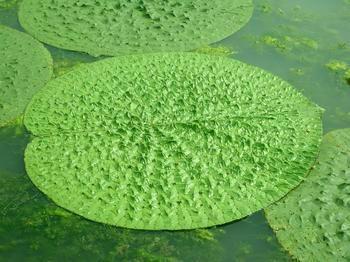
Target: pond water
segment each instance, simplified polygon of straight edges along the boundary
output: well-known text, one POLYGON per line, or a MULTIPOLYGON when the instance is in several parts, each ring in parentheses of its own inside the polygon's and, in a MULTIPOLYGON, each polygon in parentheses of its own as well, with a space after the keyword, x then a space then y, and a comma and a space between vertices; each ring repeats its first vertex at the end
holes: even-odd
MULTIPOLYGON (((9 127, 0 129, 0 218, 0 261, 66 261, 74 260, 91 261, 211 261, 291 261, 289 255, 284 252, 266 221, 262 211, 236 222, 214 228, 207 229, 173 232, 158 232, 127 230, 91 222, 57 207, 32 185, 25 172, 23 160, 23 152, 30 138, 23 127, 9 127)), ((350 73, 347 79, 346 70, 341 65, 347 64, 350 71, 350 0, 307 0, 255 0, 255 9, 253 17, 245 27, 233 35, 213 45, 231 49, 233 58, 255 65, 273 73, 288 81, 306 96, 326 110, 323 121, 325 132, 340 128, 350 127, 350 73)), ((87 55, 63 50, 47 46, 53 56, 56 75, 66 71, 75 64, 97 60, 87 55)), ((17 20, 15 1, 0 0, 0 23, 17 29, 22 30, 17 20)))

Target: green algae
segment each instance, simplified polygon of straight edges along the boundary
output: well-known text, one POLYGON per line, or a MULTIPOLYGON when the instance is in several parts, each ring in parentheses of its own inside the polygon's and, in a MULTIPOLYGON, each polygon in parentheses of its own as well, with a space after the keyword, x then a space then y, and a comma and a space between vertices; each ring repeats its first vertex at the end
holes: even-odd
POLYGON ((325 135, 321 148, 320 156, 315 167, 305 181, 297 188, 280 201, 266 209, 266 216, 271 226, 275 231, 280 242, 291 255, 300 261, 349 261, 350 257, 350 211, 349 207, 350 201, 350 129, 342 129, 333 131, 325 135))
POLYGON ((53 2, 42 0, 24 0, 20 7, 19 18, 21 25, 36 38, 51 45, 66 49, 85 52, 94 56, 111 55, 166 51, 188 51, 220 40, 239 30, 250 19, 253 9, 252 0, 218 0, 208 1, 198 0, 187 2, 175 0, 135 1, 137 0, 112 2, 105 0, 88 0, 83 3, 66 0, 53 2))
POLYGON ((347 82, 348 85, 350 85, 350 67, 345 73, 344 77, 346 82, 347 82))
POLYGON ((0 68, 0 127, 9 124, 15 124, 23 113, 26 106, 34 94, 42 87, 43 87, 50 78, 52 73, 52 60, 48 51, 38 42, 28 35, 12 29, 0 25, 0 57, 1 61, 0 68))
POLYGON ((7 126, 19 126, 23 125, 23 120, 24 114, 19 115, 17 118, 15 118, 10 120, 2 123, 2 125, 0 122, 0 127, 7 126))
POLYGON ((269 46, 273 47, 280 51, 284 51, 289 52, 295 49, 306 48, 308 48, 316 50, 318 49, 318 44, 315 40, 305 37, 300 37, 300 38, 293 36, 287 36, 289 35, 279 37, 267 35, 255 41, 257 44, 262 43, 269 46))
POLYGON ((233 50, 224 46, 205 46, 194 50, 194 52, 205 54, 223 56, 230 56, 235 54, 237 53, 233 50))
POLYGON ((62 60, 57 60, 54 62, 53 69, 53 73, 55 77, 57 77, 69 72, 70 71, 84 64, 86 64, 80 60, 66 59, 60 59, 62 60))
POLYGON ((342 71, 346 71, 349 67, 347 63, 342 61, 336 60, 333 60, 329 61, 326 65, 327 68, 332 71, 337 72, 342 71))
POLYGON ((7 9, 14 8, 23 0, 0 0, 0 8, 3 9, 7 9))
POLYGON ((350 85, 350 65, 347 63, 343 61, 337 60, 331 60, 325 65, 329 70, 334 72, 340 76, 346 83, 350 85))
POLYGON ((80 67, 52 81, 32 100, 25 114, 25 125, 35 137, 26 150, 26 169, 34 184, 60 206, 95 221, 131 228, 144 229, 169 229, 174 230, 206 227, 229 222, 246 216, 277 200, 300 182, 308 171, 317 155, 322 131, 321 122, 321 109, 306 99, 285 82, 261 70, 225 57, 190 53, 161 54, 126 56, 105 60, 80 67))

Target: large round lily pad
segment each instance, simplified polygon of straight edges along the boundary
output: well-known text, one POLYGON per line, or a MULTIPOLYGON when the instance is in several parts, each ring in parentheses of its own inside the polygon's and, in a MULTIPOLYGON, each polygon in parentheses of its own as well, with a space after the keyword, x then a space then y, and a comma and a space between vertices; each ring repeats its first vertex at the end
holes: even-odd
POLYGON ((275 231, 280 242, 291 255, 301 261, 350 261, 350 129, 343 129, 330 132, 324 138, 318 162, 315 168, 301 185, 277 203, 266 209, 266 216, 270 224, 275 231))
POLYGON ((25 160, 27 172, 34 183, 59 205, 92 220, 125 227, 143 229, 187 229, 217 225, 241 218, 274 202, 298 185, 313 164, 317 155, 322 132, 321 123, 322 110, 309 101, 285 82, 264 71, 228 58, 191 53, 174 53, 170 54, 138 55, 109 59, 81 67, 52 81, 32 100, 25 114, 25 124, 35 137, 26 150, 25 160))
POLYGON ((106 55, 128 54, 138 52, 171 51, 184 51, 196 48, 222 39, 237 31, 250 19, 253 9, 252 0, 193 0, 189 1, 173 0, 119 0, 115 1, 105 0, 90 0, 80 1, 62 0, 58 1, 38 0, 24 0, 20 7, 19 16, 20 23, 27 31, 38 39, 51 45, 66 49, 86 52, 95 56, 106 55))
POLYGON ((26 106, 32 97, 34 93, 46 84, 52 75, 52 60, 50 55, 43 45, 38 42, 28 35, 7 27, 0 25, 0 126, 4 125, 20 116, 23 113, 26 106))

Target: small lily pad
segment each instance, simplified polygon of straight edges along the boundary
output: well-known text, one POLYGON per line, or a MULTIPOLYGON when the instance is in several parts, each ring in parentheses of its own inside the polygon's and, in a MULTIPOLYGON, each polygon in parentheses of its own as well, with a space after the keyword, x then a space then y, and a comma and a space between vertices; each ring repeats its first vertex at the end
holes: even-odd
POLYGON ((34 138, 27 148, 25 155, 26 169, 34 184, 60 206, 95 221, 136 229, 186 229, 207 227, 226 223, 246 216, 281 198, 302 180, 313 164, 317 155, 322 133, 321 120, 322 110, 280 79, 262 70, 222 56, 214 56, 195 53, 136 55, 109 59, 82 66, 50 82, 32 101, 26 111, 24 122, 34 138))
POLYGON ((52 60, 49 52, 44 47, 44 46, 28 35, 13 29, 0 25, 0 100, 0 126, 16 120, 20 115, 24 113, 25 108, 34 94, 48 82, 52 74, 52 60))
POLYGON ((66 49, 85 52, 95 56, 104 55, 110 55, 129 54, 138 52, 177 51, 188 51, 220 40, 230 35, 238 30, 249 21, 253 11, 253 5, 251 0, 214 0, 208 1, 204 0, 186 1, 177 0, 129 1, 90 0, 80 1, 62 0, 58 1, 36 0, 24 0, 20 6, 19 19, 22 26, 37 39, 54 46, 66 49))
POLYGON ((277 237, 284 248, 294 257, 300 261, 350 261, 350 129, 342 129, 328 133, 324 138, 319 158, 317 164, 305 181, 297 188, 280 201, 266 209, 266 216, 271 226, 277 234, 277 237))

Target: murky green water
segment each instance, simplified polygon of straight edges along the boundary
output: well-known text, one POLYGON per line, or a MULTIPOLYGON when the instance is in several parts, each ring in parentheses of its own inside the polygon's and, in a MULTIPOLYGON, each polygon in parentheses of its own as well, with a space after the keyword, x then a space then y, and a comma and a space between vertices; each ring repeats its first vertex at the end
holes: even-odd
MULTIPOLYGON (((0 128, 0 261, 124 261, 261 261, 288 261, 292 259, 281 248, 261 212, 237 222, 211 229, 175 232, 158 232, 127 230, 91 222, 57 207, 33 186, 25 173, 23 159, 23 151, 30 138, 22 127, 0 128)), ((324 124, 325 132, 339 128, 350 127, 350 81, 346 76, 346 70, 340 68, 342 63, 350 64, 350 0, 256 0, 254 16, 248 25, 236 34, 222 41, 218 45, 227 47, 234 51, 234 58, 259 66, 287 80, 308 97, 325 109, 324 124)), ((73 64, 96 60, 86 55, 48 47, 54 57, 56 73, 63 72, 73 64)), ((1 8, 0 13, 0 23, 19 29, 15 8, 1 8)), ((0 0, 0 7, 3 2, 17 2, 0 0)))

